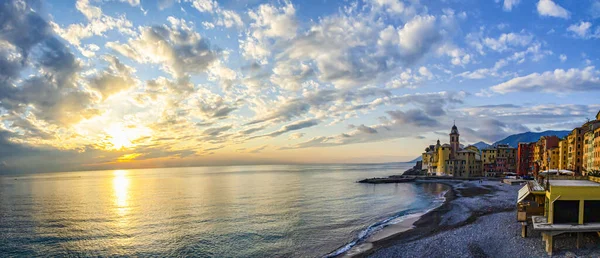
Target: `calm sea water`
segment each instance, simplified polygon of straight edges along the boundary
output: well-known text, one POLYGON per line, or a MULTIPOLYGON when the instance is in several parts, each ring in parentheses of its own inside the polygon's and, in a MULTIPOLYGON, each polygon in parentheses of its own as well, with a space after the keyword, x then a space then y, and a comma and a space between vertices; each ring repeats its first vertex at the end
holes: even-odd
POLYGON ((210 167, 51 173, 16 176, 0 176, 0 256, 163 256, 238 257, 318 257, 330 254, 368 234, 390 221, 401 219, 404 215, 429 209, 439 201, 439 195, 444 189, 438 185, 424 184, 369 185, 354 183, 358 179, 401 173, 413 164, 398 163, 378 165, 309 165, 210 167))

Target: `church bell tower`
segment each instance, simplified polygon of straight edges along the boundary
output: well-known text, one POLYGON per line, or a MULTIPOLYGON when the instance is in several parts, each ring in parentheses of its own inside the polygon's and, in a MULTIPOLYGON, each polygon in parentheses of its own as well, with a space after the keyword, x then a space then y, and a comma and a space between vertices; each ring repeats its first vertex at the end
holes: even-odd
POLYGON ((450 137, 451 153, 452 157, 456 157, 455 156, 460 147, 459 138, 459 133, 457 128, 455 124, 454 124, 449 135, 450 137))

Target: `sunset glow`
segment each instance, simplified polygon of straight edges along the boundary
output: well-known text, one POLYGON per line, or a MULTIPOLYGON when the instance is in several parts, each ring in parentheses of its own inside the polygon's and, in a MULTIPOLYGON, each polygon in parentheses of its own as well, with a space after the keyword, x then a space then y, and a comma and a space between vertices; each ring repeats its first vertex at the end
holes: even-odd
POLYGON ((0 148, 10 154, 0 156, 0 172, 43 171, 241 164, 339 163, 363 163, 407 161, 418 157, 423 150, 404 146, 426 146, 443 136, 454 122, 462 129, 461 140, 466 145, 482 141, 492 143, 512 134, 530 131, 569 130, 594 115, 600 108, 598 101, 600 78, 597 43, 600 27, 592 14, 596 5, 543 1, 544 5, 521 1, 471 1, 468 5, 449 0, 434 4, 418 1, 326 1, 317 5, 300 1, 251 2, 199 0, 179 1, 35 1, 8 0, 1 7, 6 18, 0 45, 0 148))

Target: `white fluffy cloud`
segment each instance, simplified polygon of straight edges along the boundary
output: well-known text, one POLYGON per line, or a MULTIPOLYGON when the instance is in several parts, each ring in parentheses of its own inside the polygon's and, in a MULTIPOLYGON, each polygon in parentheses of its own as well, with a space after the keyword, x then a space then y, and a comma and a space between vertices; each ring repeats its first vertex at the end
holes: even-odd
MULTIPOLYGON (((232 10, 223 9, 219 5, 217 1, 209 0, 188 0, 185 2, 191 2, 193 7, 200 12, 207 13, 211 13, 216 15, 216 22, 209 24, 214 24, 228 28, 234 27, 241 28, 245 25, 244 24, 239 14, 232 10)), ((202 23, 205 24, 205 22, 202 23)))
POLYGON ((573 33, 577 36, 582 38, 586 38, 589 36, 589 32, 592 25, 590 22, 585 22, 581 21, 581 22, 577 24, 573 24, 568 27, 567 30, 573 33))
POLYGON ((520 47, 527 46, 532 40, 534 36, 524 32, 519 33, 505 33, 501 34, 498 38, 484 38, 483 41, 484 45, 493 50, 501 52, 507 50, 511 47, 515 47, 516 46, 520 47))
POLYGON ((177 77, 181 77, 187 74, 197 74, 205 71, 218 57, 218 52, 212 49, 208 41, 193 30, 193 26, 182 19, 177 19, 169 16, 170 27, 166 25, 160 26, 144 27, 140 28, 140 34, 138 38, 131 39, 125 44, 121 44, 117 42, 108 42, 106 46, 116 51, 122 55, 130 58, 140 63, 155 63, 162 64, 164 70, 177 77))
POLYGON ((295 37, 297 32, 298 27, 295 16, 296 9, 290 2, 284 6, 278 7, 268 4, 261 5, 255 10, 248 11, 248 16, 254 21, 246 33, 246 38, 240 41, 240 46, 242 49, 242 53, 245 58, 257 60, 263 64, 267 62, 267 58, 271 55, 271 49, 276 42, 280 40, 289 40, 295 37))
POLYGON ((515 78, 503 83, 491 87, 491 90, 495 92, 504 94, 505 93, 523 91, 536 91, 562 93, 580 91, 578 92, 595 91, 600 90, 600 71, 596 70, 592 65, 583 69, 572 68, 568 70, 558 69, 541 73, 534 73, 524 76, 515 78))
POLYGON ((565 9, 551 0, 540 0, 537 4, 537 10, 539 15, 542 16, 548 16, 560 18, 567 19, 570 17, 570 12, 565 9))
POLYGON ((80 45, 82 39, 88 38, 94 36, 103 36, 106 31, 116 29, 122 33, 128 35, 133 34, 132 28, 133 24, 123 16, 116 18, 103 14, 101 8, 90 5, 89 0, 77 0, 76 7, 88 20, 87 24, 77 23, 71 24, 65 28, 61 28, 58 24, 51 22, 51 24, 55 32, 70 43, 76 46, 80 45))

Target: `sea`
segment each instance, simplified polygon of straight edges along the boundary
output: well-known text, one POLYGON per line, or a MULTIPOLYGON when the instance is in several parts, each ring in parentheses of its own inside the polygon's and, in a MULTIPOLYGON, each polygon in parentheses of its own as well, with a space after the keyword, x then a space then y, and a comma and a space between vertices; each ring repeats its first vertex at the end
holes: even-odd
POLYGON ((328 257, 340 254, 387 226, 401 221, 412 214, 422 213, 441 205, 446 188, 442 185, 409 183, 372 185, 356 183, 360 179, 400 174, 414 164, 407 163, 390 163, 386 164, 320 165, 277 165, 198 167, 94 171, 7 175, 0 176, 0 256, 68 256, 249 257, 328 257))

